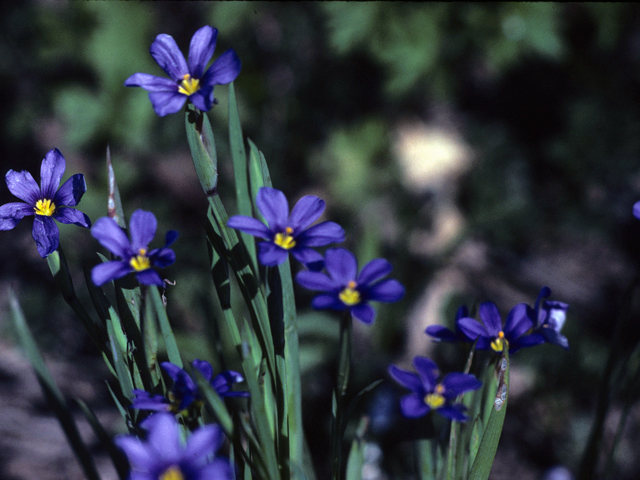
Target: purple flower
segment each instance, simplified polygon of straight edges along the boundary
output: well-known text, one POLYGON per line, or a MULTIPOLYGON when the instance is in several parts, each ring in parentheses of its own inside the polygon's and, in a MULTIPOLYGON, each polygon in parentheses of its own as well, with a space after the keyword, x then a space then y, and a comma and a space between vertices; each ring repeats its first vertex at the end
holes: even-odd
POLYGON ((328 275, 320 272, 304 271, 298 273, 296 279, 299 284, 308 289, 325 292, 315 297, 312 301, 312 306, 317 309, 349 310, 352 316, 367 324, 373 323, 376 311, 368 304, 369 301, 392 302, 400 300, 405 292, 404 287, 395 279, 380 280, 391 272, 393 266, 386 260, 381 258, 372 260, 363 267, 362 271, 358 274, 357 260, 353 253, 343 248, 328 249, 325 255, 325 265, 328 275))
POLYGON ((441 415, 454 421, 466 421, 467 417, 464 413, 466 407, 461 404, 455 404, 455 399, 465 392, 479 389, 483 383, 472 375, 460 373, 448 373, 438 384, 439 370, 435 362, 426 357, 416 356, 413 361, 413 365, 418 374, 406 371, 393 365, 389 366, 388 371, 391 376, 396 382, 412 391, 410 394, 404 396, 400 402, 400 407, 404 416, 410 418, 417 418, 425 415, 433 409, 441 415))
POLYGON ((164 268, 174 263, 175 259, 175 253, 167 247, 173 243, 179 234, 173 230, 167 232, 164 247, 148 251, 148 245, 155 235, 157 227, 157 220, 151 212, 136 210, 131 217, 129 227, 130 241, 123 229, 111 218, 103 217, 97 220, 91 231, 92 236, 96 239, 106 248, 121 259, 100 264, 92 268, 92 279, 95 285, 100 286, 109 281, 123 277, 131 272, 136 272, 138 280, 141 284, 163 286, 163 281, 159 274, 150 267, 164 268))
POLYGON ((568 338, 561 334, 561 330, 566 320, 566 315, 569 305, 563 302, 542 300, 551 296, 551 291, 548 286, 544 286, 540 291, 533 308, 527 305, 527 314, 532 322, 533 327, 528 333, 517 340, 515 347, 520 348, 530 347, 544 343, 550 343, 560 346, 565 349, 569 348, 568 338))
POLYGON ((633 214, 636 218, 640 219, 640 201, 639 201, 635 203, 633 207, 633 214))
POLYGON ((505 347, 509 349, 509 353, 514 353, 518 349, 516 340, 532 328, 533 324, 527 313, 527 305, 523 303, 516 305, 509 313, 504 327, 498 310, 495 304, 490 301, 480 304, 479 311, 481 322, 469 317, 459 319, 458 324, 463 334, 473 341, 477 339, 476 348, 480 350, 492 350, 497 353, 502 353, 505 347))
POLYGON ((433 337, 435 341, 462 342, 473 342, 473 340, 463 333, 458 324, 459 319, 469 317, 469 312, 467 307, 463 305, 456 311, 455 326, 455 331, 450 330, 450 329, 440 325, 433 325, 428 327, 425 331, 426 334, 433 337))
POLYGON ((188 61, 184 57, 173 38, 166 34, 158 34, 150 49, 151 55, 171 79, 167 79, 144 73, 137 73, 129 77, 123 85, 130 87, 141 87, 149 92, 149 98, 157 115, 162 116, 178 112, 188 98, 200 111, 209 111, 215 102, 213 92, 215 85, 227 84, 235 80, 241 70, 241 62, 233 49, 226 50, 205 72, 206 67, 213 55, 216 45, 218 30, 209 26, 204 26, 195 32, 191 40, 188 61))
POLYGON ((258 244, 259 249, 258 258, 261 264, 267 266, 275 266, 283 263, 286 259, 289 252, 300 262, 315 270, 322 268, 322 255, 309 247, 318 247, 344 241, 346 232, 335 222, 326 221, 310 227, 322 214, 325 209, 325 201, 315 196, 304 196, 296 204, 290 214, 288 202, 283 192, 270 187, 261 187, 257 195, 256 204, 258 209, 266 221, 267 225, 256 219, 240 215, 231 217, 226 225, 246 233, 267 240, 258 244))
POLYGON ((65 159, 58 149, 54 148, 47 153, 41 164, 41 186, 39 187, 30 173, 26 171, 16 172, 10 169, 5 178, 9 190, 12 194, 25 202, 14 202, 0 206, 0 230, 12 230, 24 216, 34 215, 32 235, 37 245, 38 253, 44 258, 56 250, 59 246, 59 231, 54 219, 61 223, 78 225, 89 229, 91 223, 88 217, 80 211, 69 207, 76 207, 87 190, 83 174, 76 174, 69 178, 62 186, 58 188, 66 166, 65 159))
POLYGON ((114 441, 125 453, 128 458, 131 468, 129 480, 202 480, 209 479, 232 480, 233 472, 230 462, 226 459, 214 457, 224 441, 223 435, 218 425, 207 425, 199 428, 190 435, 185 446, 181 444, 181 432, 175 416, 167 413, 157 413, 143 421, 140 426, 149 433, 145 442, 133 435, 124 435, 116 437, 114 441))
MULTIPOLYGON (((197 407, 201 406, 203 401, 196 383, 190 375, 185 370, 170 362, 162 362, 161 366, 173 380, 173 385, 168 398, 161 395, 153 395, 143 390, 133 389, 135 397, 132 403, 132 408, 155 411, 170 411, 176 413, 182 413, 193 406, 197 407)), ((231 391, 233 384, 244 381, 243 375, 234 371, 224 371, 213 378, 213 367, 206 361, 197 359, 192 362, 192 367, 198 370, 209 383, 220 397, 248 397, 250 393, 242 391, 231 391)))

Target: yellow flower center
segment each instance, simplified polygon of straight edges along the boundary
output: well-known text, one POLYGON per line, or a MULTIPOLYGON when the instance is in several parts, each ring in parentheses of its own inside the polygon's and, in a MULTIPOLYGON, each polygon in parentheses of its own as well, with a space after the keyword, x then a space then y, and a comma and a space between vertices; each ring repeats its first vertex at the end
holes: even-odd
POLYGON ((292 249, 296 244, 296 243, 292 235, 293 231, 292 227, 286 227, 285 232, 275 234, 274 243, 282 248, 286 250, 292 249))
POLYGON ((36 215, 52 216, 56 209, 55 204, 49 199, 39 199, 36 203, 34 210, 36 215))
POLYGON ((193 94, 198 91, 200 82, 199 80, 191 77, 190 74, 185 74, 182 81, 180 82, 178 92, 188 96, 193 94))
POLYGON ((178 466, 172 465, 161 473, 158 478, 161 480, 184 480, 185 478, 182 472, 178 466))
POLYGON ((129 263, 135 271, 142 271, 151 268, 151 263, 148 257, 146 256, 147 250, 143 248, 141 248, 138 255, 130 259, 129 263))
POLYGON ((360 301, 360 293, 356 289, 357 283, 354 281, 350 281, 347 285, 339 294, 339 298, 345 305, 350 306, 358 304, 360 301))
POLYGON ((424 397, 424 401, 430 408, 435 409, 442 407, 446 401, 445 397, 442 395, 445 390, 444 385, 438 384, 435 389, 433 393, 428 394, 424 397))
POLYGON ((508 342, 504 337, 504 332, 500 331, 497 338, 496 338, 492 341, 490 345, 493 350, 498 353, 502 352, 505 347, 508 348, 508 342))

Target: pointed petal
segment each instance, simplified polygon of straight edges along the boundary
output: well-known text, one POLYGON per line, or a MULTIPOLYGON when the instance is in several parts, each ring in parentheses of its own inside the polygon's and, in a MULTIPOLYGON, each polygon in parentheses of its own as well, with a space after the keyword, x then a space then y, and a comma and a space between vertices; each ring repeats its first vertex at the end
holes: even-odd
POLYGON ((58 207, 65 206, 70 207, 77 206, 86 190, 86 185, 84 177, 82 174, 75 174, 64 182, 64 183, 58 190, 52 198, 54 204, 58 207))
POLYGON ((160 268, 165 268, 173 264, 176 258, 175 253, 172 249, 166 248, 152 250, 148 255, 150 259, 153 266, 160 268))
POLYGON ((422 388, 422 383, 418 375, 412 372, 406 371, 397 367, 394 365, 390 365, 388 368, 388 372, 391 377, 398 383, 403 386, 411 390, 416 393, 424 395, 422 388))
POLYGON ((446 375, 441 382, 445 389, 444 396, 447 398, 452 399, 465 392, 479 389, 482 385, 482 382, 472 375, 455 372, 446 375))
POLYGON ((296 204, 292 210, 289 219, 289 225, 293 228, 295 233, 299 232, 305 229, 319 218, 325 210, 325 201, 316 196, 308 195, 301 198, 296 204))
POLYGON ((164 287, 164 282, 160 276, 156 271, 151 269, 148 269, 143 271, 137 272, 137 278, 140 284, 147 285, 155 285, 159 287, 164 287))
POLYGON ((468 416, 463 413, 465 409, 464 405, 460 404, 454 405, 447 405, 440 408, 436 410, 439 414, 445 417, 455 421, 464 422, 468 420, 468 416))
POLYGON ((140 87, 150 92, 177 92, 179 87, 175 81, 166 78, 144 73, 135 73, 125 80, 124 85, 128 87, 140 87))
POLYGON ((337 285, 333 280, 323 273, 319 272, 305 271, 301 271, 296 276, 297 283, 307 289, 315 291, 331 291, 341 287, 341 285, 337 285))
POLYGON ((183 456, 190 459, 190 461, 197 462, 203 457, 216 452, 220 447, 224 439, 222 432, 217 425, 208 425, 199 428, 194 432, 188 440, 183 456))
POLYGON ((5 176, 6 183, 9 190, 13 195, 34 207, 38 199, 40 199, 40 189, 30 173, 26 171, 17 172, 10 169, 5 176))
POLYGON ((164 34, 159 34, 151 45, 150 52, 152 56, 163 70, 176 82, 183 80, 185 74, 189 74, 188 66, 183 55, 180 51, 174 39, 170 35, 164 34))
POLYGON ((133 469, 147 471, 153 468, 156 463, 156 459, 152 452, 150 452, 146 445, 142 443, 139 439, 132 435, 121 435, 114 438, 114 443, 124 451, 133 469))
POLYGON ((53 218, 59 222, 65 224, 73 224, 87 228, 91 228, 91 222, 87 215, 80 211, 72 208, 60 208, 54 213, 53 218))
POLYGON ((421 380, 423 385, 424 392, 429 393, 433 392, 436 386, 439 375, 440 375, 438 366, 434 361, 426 357, 416 356, 413 360, 413 365, 421 380))
POLYGON ((405 293, 405 288, 401 283, 394 279, 386 279, 374 285, 367 290, 367 299, 377 301, 390 303, 391 302, 395 302, 401 299, 405 293))
POLYGON ((469 339, 473 341, 479 337, 489 337, 486 327, 474 319, 469 317, 459 319, 457 324, 460 329, 469 339))
POLYGON ((502 323, 499 311, 497 307, 494 303, 490 302, 483 302, 479 308, 480 318, 486 327, 486 329, 490 336, 497 336, 502 329, 502 323))
POLYGON ((126 261, 112 261, 110 262, 104 262, 93 267, 91 274, 92 281, 96 286, 100 286, 110 281, 121 278, 134 270, 126 261))
POLYGON ((181 93, 175 92, 157 91, 159 92, 149 92, 149 98, 152 104, 152 106, 157 115, 161 117, 178 112, 184 105, 188 97, 181 93))
POLYGON ((207 381, 207 382, 211 382, 213 375, 213 368, 209 362, 202 360, 196 359, 192 361, 192 366, 199 371, 202 375, 207 381))
POLYGON ((350 308, 351 313, 352 317, 368 325, 372 324, 374 322, 376 315, 376 310, 367 303, 360 303, 350 308))
POLYGON ((98 240, 100 244, 117 256, 121 257, 123 260, 128 261, 133 254, 130 242, 124 230, 118 226, 114 220, 108 217, 102 217, 96 221, 91 231, 91 235, 98 240))
POLYGON ((327 270, 335 283, 341 286, 345 286, 351 281, 355 280, 357 276, 357 261, 355 255, 348 250, 343 248, 336 248, 334 249, 330 249, 325 252, 325 265, 327 270))
POLYGON ((400 407, 402 412, 405 417, 412 418, 417 418, 426 415, 431 409, 424 401, 421 397, 414 393, 401 397, 400 403, 400 407))
POLYGON ((131 240, 131 247, 133 251, 137 253, 141 249, 147 249, 147 247, 154 237, 157 229, 157 221, 153 213, 141 210, 135 210, 131 216, 129 227, 129 233, 131 240))
POLYGON ((230 49, 225 52, 212 64, 203 77, 202 82, 207 85, 222 85, 227 84, 235 80, 239 74, 241 69, 241 62, 234 49, 230 49))
POLYGON ((169 413, 159 412, 145 419, 140 425, 143 428, 148 431, 148 444, 157 452, 158 456, 168 463, 177 463, 181 456, 181 450, 179 440, 179 429, 174 415, 169 413))
POLYGON ((64 157, 56 147, 47 153, 41 164, 41 192, 42 198, 50 199, 53 200, 65 170, 66 164, 64 157))
POLYGON ((260 212, 267 222, 272 231, 282 232, 287 226, 289 211, 288 201, 282 191, 268 187, 261 187, 257 195, 256 204, 260 212))
POLYGON ((327 221, 313 226, 304 231, 296 238, 296 242, 303 245, 311 247, 325 246, 334 243, 340 243, 344 241, 345 237, 345 233, 343 228, 335 222, 327 221))
POLYGON ((176 382, 178 378, 183 370, 183 369, 176 365, 170 362, 162 362, 160 365, 170 377, 174 382, 176 382))
POLYGON ((533 323, 527 314, 527 305, 524 303, 520 303, 512 308, 507 317, 505 324, 504 330, 506 338, 510 341, 517 338, 525 333, 533 327, 533 323))
POLYGON ((640 219, 640 201, 638 202, 636 202, 633 207, 633 214, 636 218, 640 219))
POLYGON ((342 311, 346 309, 346 306, 339 299, 336 295, 326 294, 320 294, 313 298, 311 304, 314 309, 329 309, 338 311, 342 311))
POLYGON ((265 266, 276 266, 282 264, 286 260, 289 252, 285 250, 274 244, 270 242, 260 242, 258 245, 259 250, 258 253, 258 259, 261 264, 265 266))
POLYGON ((385 259, 379 258, 369 262, 364 266, 357 279, 358 284, 365 285, 372 283, 374 281, 384 277, 392 271, 392 264, 385 259))
POLYGON ((32 235, 37 245, 37 249, 40 255, 44 258, 57 249, 59 245, 59 231, 57 226, 52 218, 47 216, 35 215, 33 224, 32 235))
POLYGON ((189 96, 189 100, 201 111, 210 111, 214 104, 213 86, 208 86, 206 85, 199 88, 196 92, 189 96))
POLYGON ((209 480, 214 479, 227 480, 231 480, 234 478, 233 474, 233 470, 229 461, 221 458, 214 458, 214 460, 201 468, 194 474, 193 480, 209 480))
POLYGON ((451 330, 443 326, 439 325, 433 325, 428 327, 425 331, 426 334, 432 337, 437 341, 448 341, 455 342, 459 340, 457 334, 451 330))
POLYGON ((296 246, 295 248, 291 250, 291 254, 300 262, 306 266, 309 270, 314 271, 320 271, 324 266, 324 258, 321 254, 314 250, 309 248, 300 247, 296 246))
POLYGON ((12 202, 4 205, 0 206, 0 230, 11 230, 18 224, 20 220, 26 216, 35 215, 34 209, 30 204, 19 202, 12 202))
POLYGON ((267 226, 255 218, 239 215, 230 217, 227 223, 228 227, 236 229, 248 234, 265 239, 271 239, 273 235, 267 226))
POLYGON ((215 50, 218 30, 209 26, 204 26, 195 32, 191 40, 189 51, 188 65, 192 77, 198 79, 202 78, 205 68, 211 59, 215 50))
POLYGON ((165 239, 165 247, 169 246, 175 242, 179 235, 178 231, 174 230, 170 230, 166 232, 165 239))

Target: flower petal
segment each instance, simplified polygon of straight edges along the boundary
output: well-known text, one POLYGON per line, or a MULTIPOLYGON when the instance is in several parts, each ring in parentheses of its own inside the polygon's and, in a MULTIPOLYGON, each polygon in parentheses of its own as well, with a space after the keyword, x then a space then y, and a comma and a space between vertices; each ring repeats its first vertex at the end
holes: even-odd
POLYGON ((270 242, 260 242, 258 245, 259 250, 258 253, 258 259, 261 264, 265 266, 276 266, 282 264, 286 260, 288 255, 288 251, 270 242))
POLYGON ((185 74, 189 74, 188 66, 183 55, 172 36, 165 34, 159 34, 151 45, 150 52, 152 56, 158 64, 174 81, 179 82, 183 79, 185 74))
POLYGON ((174 415, 169 413, 159 412, 149 417, 142 422, 140 426, 149 432, 147 441, 150 446, 157 452, 158 456, 168 463, 178 463, 181 456, 181 450, 179 440, 179 429, 174 415))
POLYGON ((192 361, 192 366, 199 371, 202 375, 207 381, 207 382, 211 382, 213 375, 213 368, 209 362, 202 360, 196 359, 192 361))
POLYGON ((224 439, 221 429, 216 425, 208 425, 199 428, 194 432, 188 440, 186 448, 183 454, 183 458, 188 458, 190 462, 196 463, 203 457, 216 452, 220 447, 224 439))
POLYGON ((426 357, 416 356, 413 360, 413 364, 422 382, 424 391, 426 393, 430 393, 434 391, 440 373, 437 365, 434 361, 426 357))
POLYGON ((91 274, 92 281, 96 286, 100 286, 106 283, 123 277, 134 270, 126 261, 111 261, 100 264, 93 267, 91 274))
POLYGON ((66 163, 64 157, 56 147, 47 153, 41 164, 41 197, 47 199, 53 199, 55 195, 66 167, 66 163))
POLYGON ((169 400, 163 396, 158 394, 154 395, 139 389, 133 389, 132 392, 134 393, 135 397, 132 402, 131 408, 138 409, 156 411, 170 411, 171 407, 169 400))
POLYGON ((482 386, 482 382, 473 375, 454 372, 446 375, 443 379, 441 383, 445 388, 444 396, 447 398, 452 399, 465 392, 478 389, 482 386))
POLYGON ((176 365, 170 362, 162 362, 160 365, 170 377, 174 382, 176 382, 182 371, 183 373, 183 369, 176 365))
POLYGON ((230 217, 227 223, 228 227, 236 229, 248 234, 265 239, 272 239, 272 234, 265 224, 254 218, 240 215, 230 217))
POLYGON ((205 68, 212 57, 215 50, 218 30, 209 26, 203 26, 195 32, 191 39, 189 51, 188 64, 192 78, 201 79, 205 68))
POLYGON ((239 74, 241 69, 241 62, 235 51, 233 49, 229 49, 222 54, 211 66, 207 71, 203 77, 202 82, 207 85, 216 85, 227 84, 235 80, 239 74))
POLYGON ((633 207, 633 214, 636 218, 640 219, 640 201, 638 202, 636 202, 633 207))
POLYGON ((369 284, 376 280, 384 277, 392 271, 392 267, 391 263, 384 259, 378 258, 367 263, 362 269, 357 280, 358 284, 369 284))
POLYGON ((492 302, 485 302, 480 305, 479 310, 480 318, 484 324, 489 335, 496 337, 501 330, 502 332, 502 323, 501 319, 500 314, 496 305, 492 302))
POLYGON ((30 204, 19 202, 12 202, 4 205, 0 206, 0 230, 11 230, 18 224, 20 220, 26 216, 35 215, 34 209, 30 204))
POLYGON ((72 207, 77 206, 86 190, 86 183, 83 174, 75 174, 64 182, 64 183, 58 190, 52 198, 54 203, 58 208, 62 206, 72 207))
POLYGON ((422 383, 418 375, 412 372, 407 371, 403 370, 394 365, 390 365, 388 368, 388 372, 391 377, 398 383, 403 386, 411 390, 416 393, 424 395, 422 388, 422 383))
POLYGON ((135 210, 131 216, 129 224, 129 233, 131 240, 131 247, 134 253, 138 253, 142 249, 146 250, 149 244, 154 238, 157 228, 157 221, 153 213, 141 210, 135 210))
POLYGON ((157 459, 144 443, 134 436, 132 435, 121 435, 114 438, 114 443, 124 451, 131 465, 132 469, 142 471, 146 471, 153 470, 157 464, 157 459))
POLYGON ((91 230, 91 235, 98 240, 101 245, 117 256, 128 262, 133 253, 129 239, 123 229, 112 219, 108 217, 102 217, 96 221, 91 230))
POLYGON ((432 337, 437 341, 445 341, 456 342, 460 340, 457 334, 453 331, 446 327, 439 325, 433 325, 428 327, 425 331, 426 334, 432 337))
POLYGON ((179 87, 175 81, 166 78, 144 73, 135 73, 125 80, 124 85, 128 87, 140 87, 151 92, 177 92, 179 87))
POLYGON ((367 290, 367 299, 382 302, 395 302, 401 299, 405 293, 405 288, 400 282, 394 279, 386 279, 374 285, 367 290))
POLYGON ((166 248, 156 249, 151 251, 148 256, 150 259, 153 266, 160 268, 165 268, 173 264, 176 258, 175 253, 172 249, 166 248))
POLYGON ((229 461, 221 458, 215 458, 214 460, 201 468, 195 473, 193 480, 209 480, 213 479, 226 480, 231 480, 234 478, 233 474, 233 470, 229 461))
POLYGON ((527 314, 527 304, 521 303, 512 308, 507 317, 504 329, 505 335, 509 341, 518 338, 529 330, 534 326, 532 321, 527 314))
POLYGON ((80 211, 72 208, 59 208, 54 212, 53 218, 59 222, 65 224, 72 224, 87 228, 91 228, 91 222, 87 215, 80 211))
POLYGON ((338 289, 342 287, 342 285, 337 284, 333 280, 323 273, 319 272, 305 271, 301 271, 296 276, 296 281, 302 286, 307 289, 315 291, 330 291, 338 289))
POLYGON ((321 271, 324 267, 324 258, 321 254, 314 250, 310 248, 301 247, 297 246, 291 250, 291 254, 300 262, 306 266, 309 270, 314 271, 321 271))
POLYGON ((40 199, 40 189, 30 173, 26 171, 17 172, 10 169, 5 176, 5 181, 10 192, 15 196, 33 207, 34 207, 38 199, 40 199))
POLYGON ((189 96, 189 100, 201 111, 210 111, 214 104, 213 86, 208 86, 206 85, 199 88, 196 92, 189 96))
POLYGON ((325 263, 326 269, 337 285, 345 286, 351 281, 355 280, 357 276, 357 261, 355 255, 347 249, 341 248, 333 248, 335 249, 330 249, 325 252, 325 263))
POLYGON ((188 97, 179 92, 158 91, 156 92, 149 92, 149 98, 153 108, 157 115, 161 117, 178 112, 184 105, 188 97))
POLYGON ((460 404, 456 404, 454 405, 446 405, 436 410, 439 414, 445 417, 455 421, 464 422, 468 420, 468 417, 463 412, 465 409, 464 405, 460 404))
POLYGON ((360 303, 350 308, 351 313, 352 317, 368 325, 373 323, 375 319, 376 313, 375 309, 366 303, 360 303))
POLYGON ((32 235, 37 245, 37 249, 40 255, 44 258, 57 249, 59 245, 59 230, 54 220, 50 217, 39 215, 35 215, 33 227, 32 231, 32 235))
POLYGON ((346 307, 342 301, 340 301, 337 295, 325 294, 321 294, 314 297, 310 305, 315 309, 329 309, 338 311, 342 311, 346 309, 346 307))
POLYGON ((299 244, 312 247, 324 246, 333 243, 342 243, 345 239, 345 232, 343 228, 335 222, 327 221, 313 226, 302 232, 296 239, 299 244))
POLYGON ((261 187, 256 198, 256 204, 260 212, 269 225, 271 231, 276 232, 283 232, 287 226, 289 211, 288 201, 282 191, 268 187, 261 187))
POLYGON ((469 317, 465 317, 458 320, 457 324, 460 329, 469 339, 473 341, 480 337, 490 337, 488 332, 484 325, 474 319, 469 317))
POLYGON ((431 409, 424 401, 422 397, 414 393, 401 397, 400 403, 400 407, 402 412, 405 417, 412 418, 417 418, 426 415, 431 409))
POLYGON ((321 216, 325 209, 325 201, 316 196, 308 195, 301 198, 296 204, 292 210, 289 219, 289 224, 294 230, 294 232, 302 231, 317 220, 321 216))
POLYGON ((149 269, 137 272, 136 276, 140 284, 147 285, 155 285, 159 287, 164 287, 164 282, 158 273, 155 270, 149 269))

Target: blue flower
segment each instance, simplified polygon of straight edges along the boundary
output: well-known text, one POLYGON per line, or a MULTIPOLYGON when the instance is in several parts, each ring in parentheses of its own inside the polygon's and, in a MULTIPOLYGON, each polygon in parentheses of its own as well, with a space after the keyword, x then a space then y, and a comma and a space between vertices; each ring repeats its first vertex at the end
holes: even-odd
POLYGON ((544 286, 540 291, 533 308, 527 305, 527 314, 531 320, 533 325, 532 329, 525 335, 517 339, 515 347, 520 348, 530 347, 544 343, 549 343, 557 345, 565 349, 569 348, 568 338, 561 334, 561 330, 566 320, 566 315, 569 305, 564 302, 543 300, 551 295, 551 291, 548 286, 544 286))
MULTIPOLYGON (((201 406, 203 401, 196 383, 190 375, 185 370, 170 362, 164 362, 160 364, 174 382, 168 398, 161 395, 153 395, 143 390, 133 389, 135 397, 132 403, 132 408, 155 411, 170 411, 174 413, 182 413, 193 406, 197 407, 201 406)), ((224 371, 213 378, 213 367, 206 361, 197 359, 192 362, 193 368, 198 370, 220 397, 249 397, 249 392, 231 390, 233 385, 245 380, 240 373, 233 371, 224 371)))
POLYGON ((348 250, 342 248, 328 249, 325 255, 325 265, 328 275, 320 272, 302 271, 296 277, 297 282, 304 287, 311 290, 325 292, 312 299, 312 306, 317 309, 349 310, 353 317, 367 324, 373 323, 376 311, 368 303, 369 301, 390 302, 398 301, 404 296, 405 290, 401 283, 394 279, 381 280, 391 272, 393 266, 386 260, 381 258, 375 259, 366 264, 359 274, 355 255, 348 250))
POLYGON ((170 79, 143 73, 137 73, 129 77, 123 85, 130 87, 141 87, 149 92, 149 98, 157 115, 162 116, 178 112, 188 98, 200 111, 209 111, 215 103, 213 92, 215 85, 227 84, 235 80, 241 70, 241 62, 233 49, 226 50, 205 72, 206 67, 213 55, 216 45, 218 30, 209 26, 204 26, 195 32, 191 40, 188 61, 184 57, 173 38, 166 34, 158 34, 150 49, 150 53, 159 65, 168 75, 170 79))
POLYGON ((61 223, 76 225, 89 228, 91 223, 88 217, 80 211, 69 207, 76 207, 87 190, 83 174, 76 174, 70 177, 62 186, 58 188, 66 167, 65 159, 58 149, 54 148, 47 153, 41 164, 41 186, 39 187, 30 173, 26 171, 16 172, 10 169, 5 178, 10 193, 24 201, 10 203, 0 206, 0 230, 12 230, 24 216, 34 215, 32 235, 37 245, 38 253, 44 258, 56 250, 59 246, 59 231, 54 219, 61 223))
POLYGON ((210 479, 233 480, 233 470, 229 461, 224 458, 214 457, 224 441, 223 433, 217 425, 206 425, 195 430, 187 440, 185 445, 181 444, 181 430, 174 415, 166 413, 157 413, 143 421, 140 426, 148 432, 145 442, 133 435, 123 435, 115 438, 115 444, 123 450, 129 461, 131 468, 129 480, 201 480, 210 479))
POLYGON ((640 201, 639 201, 635 203, 633 207, 633 214, 636 218, 640 219, 640 201))
POLYGON ((508 348, 510 353, 514 353, 519 347, 515 341, 532 328, 533 323, 527 314, 527 305, 523 303, 516 305, 509 313, 504 327, 498 310, 495 304, 490 301, 480 304, 479 311, 481 322, 469 317, 459 319, 457 324, 464 335, 473 341, 477 339, 476 348, 480 350, 491 350, 497 353, 502 353, 504 348, 508 348))
POLYGON ((164 268, 174 263, 176 254, 169 247, 176 239, 179 234, 175 231, 167 231, 164 247, 148 251, 148 244, 152 241, 157 229, 157 220, 151 212, 136 210, 131 216, 129 230, 131 241, 127 236, 125 232, 113 219, 106 217, 98 219, 92 229, 91 234, 106 248, 121 259, 100 264, 94 267, 91 274, 94 284, 100 286, 107 282, 126 276, 129 272, 136 272, 138 280, 141 284, 163 286, 163 281, 159 275, 152 267, 164 268))
POLYGON ((473 342, 473 340, 463 333, 458 324, 459 319, 469 317, 469 312, 467 307, 463 305, 456 311, 455 326, 455 332, 446 327, 439 325, 433 325, 428 327, 425 331, 426 334, 433 337, 435 341, 462 342, 473 342))
POLYGON ((288 202, 283 192, 270 187, 261 187, 257 195, 256 204, 258 209, 266 221, 267 225, 256 219, 240 215, 231 217, 226 225, 251 235, 265 239, 265 241, 259 243, 258 259, 261 264, 267 266, 275 266, 283 263, 286 259, 289 252, 299 261, 309 268, 322 269, 322 255, 309 247, 318 247, 344 241, 346 232, 337 224, 329 220, 310 227, 322 214, 325 209, 325 202, 316 196, 309 195, 301 198, 294 207, 290 215, 288 202))
POLYGON ((444 417, 457 421, 464 421, 468 419, 464 412, 466 408, 462 403, 454 403, 457 397, 465 392, 479 389, 483 383, 472 375, 460 373, 449 373, 439 382, 437 381, 440 375, 438 367, 433 361, 426 357, 416 356, 413 361, 413 365, 417 373, 405 371, 392 364, 388 369, 389 374, 399 384, 411 390, 410 394, 404 396, 400 402, 400 407, 404 416, 410 418, 418 418, 434 410, 444 417))

